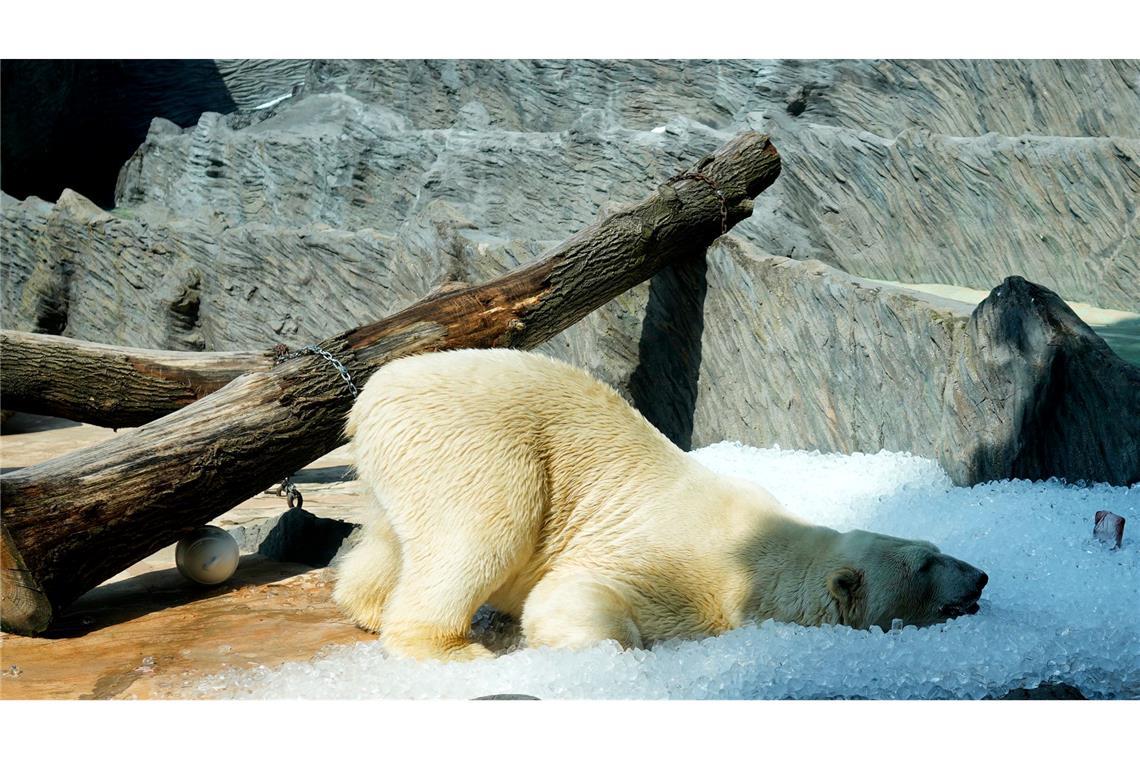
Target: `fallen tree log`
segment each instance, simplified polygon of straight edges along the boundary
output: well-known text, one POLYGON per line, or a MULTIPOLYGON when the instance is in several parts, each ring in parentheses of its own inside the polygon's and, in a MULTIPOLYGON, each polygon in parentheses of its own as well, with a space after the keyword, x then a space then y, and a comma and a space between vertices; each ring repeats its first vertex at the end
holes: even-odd
MULTIPOLYGON (((78 452, 0 476, 0 516, 3 520, 3 587, 0 591, 0 628, 27 635, 44 631, 57 611, 95 585, 276 482, 335 447, 342 439, 342 421, 353 399, 343 379, 321 355, 307 354, 268 370, 242 375, 220 390, 165 417, 78 452)), ((494 346, 530 348, 540 344, 601 305, 680 257, 699 255, 729 227, 752 214, 752 199, 775 180, 780 170, 779 155, 766 136, 751 131, 738 136, 698 163, 692 173, 663 185, 646 200, 619 211, 568 239, 541 259, 482 285, 459 287, 431 295, 401 312, 326 340, 319 347, 341 361, 358 387, 379 367, 395 358, 425 351, 494 346)))
POLYGON ((157 419, 212 393, 243 373, 269 369, 275 364, 272 349, 259 352, 188 352, 139 349, 93 343, 57 336, 2 330, 0 334, 0 359, 3 363, 3 402, 5 410, 47 415, 108 427, 133 427, 157 419))

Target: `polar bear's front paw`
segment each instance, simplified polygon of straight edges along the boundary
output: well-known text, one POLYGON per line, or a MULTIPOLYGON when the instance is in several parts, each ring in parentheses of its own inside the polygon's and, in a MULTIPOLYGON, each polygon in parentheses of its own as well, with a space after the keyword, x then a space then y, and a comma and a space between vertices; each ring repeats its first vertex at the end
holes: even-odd
POLYGON ((408 657, 419 660, 433 659, 451 662, 464 662, 482 659, 490 659, 495 657, 494 653, 482 644, 475 642, 464 636, 419 635, 381 631, 381 641, 386 651, 392 654, 408 657))

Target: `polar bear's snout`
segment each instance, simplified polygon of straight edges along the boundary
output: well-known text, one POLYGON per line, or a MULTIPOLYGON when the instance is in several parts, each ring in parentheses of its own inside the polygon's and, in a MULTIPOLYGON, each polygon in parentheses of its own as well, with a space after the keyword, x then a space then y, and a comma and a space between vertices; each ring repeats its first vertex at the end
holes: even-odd
POLYGON ((988 582, 988 575, 983 571, 967 563, 952 557, 945 557, 949 562, 950 570, 956 577, 956 582, 946 584, 946 587, 954 591, 952 598, 941 607, 940 614, 949 619, 963 615, 976 614, 980 608, 978 602, 984 589, 988 582))

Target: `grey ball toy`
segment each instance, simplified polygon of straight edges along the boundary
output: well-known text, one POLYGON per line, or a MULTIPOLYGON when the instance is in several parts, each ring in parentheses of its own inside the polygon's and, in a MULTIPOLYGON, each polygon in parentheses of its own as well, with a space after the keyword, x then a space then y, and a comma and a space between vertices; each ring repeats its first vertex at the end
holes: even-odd
POLYGON ((215 526, 205 526, 195 530, 178 542, 176 549, 176 564, 179 571, 185 578, 203 585, 217 585, 229 579, 236 570, 240 555, 237 543, 229 533, 215 526))

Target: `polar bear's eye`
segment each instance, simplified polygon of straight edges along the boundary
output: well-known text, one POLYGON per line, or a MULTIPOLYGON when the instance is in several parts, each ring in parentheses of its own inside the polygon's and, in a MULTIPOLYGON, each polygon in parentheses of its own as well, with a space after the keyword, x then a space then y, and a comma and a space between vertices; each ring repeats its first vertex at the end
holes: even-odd
POLYGON ((926 572, 932 569, 936 561, 936 557, 933 555, 928 555, 925 559, 919 568, 919 572, 926 572))

